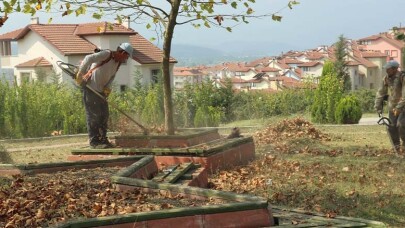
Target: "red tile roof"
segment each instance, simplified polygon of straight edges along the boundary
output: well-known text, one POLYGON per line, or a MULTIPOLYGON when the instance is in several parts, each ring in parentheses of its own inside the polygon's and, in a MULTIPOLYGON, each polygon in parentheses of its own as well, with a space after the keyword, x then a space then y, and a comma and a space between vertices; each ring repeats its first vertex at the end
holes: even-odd
POLYGON ((181 67, 174 67, 173 71, 173 75, 176 76, 200 76, 205 75, 204 72, 203 72, 197 68, 181 67))
POLYGON ((39 57, 34 59, 33 59, 26 62, 21 63, 17 65, 16 64, 16 68, 20 68, 37 67, 50 67, 53 65, 43 57, 39 57))
POLYGON ((282 81, 282 85, 289 88, 299 88, 304 86, 304 84, 300 81, 296 80, 296 79, 284 76, 280 76, 280 77, 273 78, 269 78, 270 81, 282 81))
POLYGON ((357 66, 361 64, 357 61, 349 61, 345 64, 347 64, 347 66, 357 66))
POLYGON ((302 61, 295 59, 289 58, 285 58, 279 61, 285 64, 298 64, 303 63, 302 61))
POLYGON ((306 63, 299 64, 298 67, 313 67, 319 64, 324 65, 322 63, 318 62, 304 62, 306 63))
POLYGON ((381 39, 394 46, 398 48, 402 48, 405 47, 405 43, 402 41, 398 40, 397 41, 393 35, 386 33, 382 33, 380 34, 371 36, 357 40, 360 42, 362 41, 373 40, 381 39))
POLYGON ((16 30, 0 35, 0 41, 9 41, 18 39, 21 34, 24 34, 29 30, 28 27, 24 27, 26 28, 23 28, 16 30), (26 31, 23 30, 28 30, 26 31))
POLYGON ((76 27, 75 35, 81 36, 86 35, 91 35, 110 34, 124 34, 133 35, 138 33, 134 31, 134 30, 126 28, 126 27, 120 24, 104 22, 98 22, 94 23, 90 23, 80 24, 76 27))
POLYGON ((47 40, 51 44, 61 51, 61 53, 66 55, 85 54, 93 53, 96 46, 85 39, 79 36, 75 35, 75 31, 78 25, 73 24, 60 24, 56 25, 52 24, 35 24, 27 26, 34 32, 35 32, 47 40))
POLYGON ((322 53, 316 52, 311 52, 306 54, 308 60, 319 60, 325 57, 324 56, 322 53))
MULTIPOLYGON (((232 83, 247 83, 247 81, 237 77, 232 77, 231 80, 232 83)), ((221 82, 225 82, 225 80, 221 80, 221 82)))
POLYGON ((279 72, 280 70, 280 69, 269 67, 265 67, 263 68, 257 69, 258 72, 279 72))
MULTIPOLYGON (((148 64, 161 63, 163 60, 163 51, 154 45, 149 41, 137 33, 136 35, 134 35, 130 36, 130 42, 131 44, 134 48, 134 59, 140 63, 143 64, 148 64)), ((171 57, 170 60, 171 63, 178 63, 175 59, 171 57)))
MULTIPOLYGON (((46 40, 63 54, 66 55, 83 55, 93 53, 96 46, 81 36, 88 35, 122 34, 130 36, 130 41, 134 48, 134 59, 142 64, 162 63, 162 50, 155 46, 133 30, 118 24, 110 24, 106 22, 99 22, 97 23, 71 24, 32 24, 20 29, 1 35, 0 36, 0 41, 18 40, 24 37, 30 31, 35 32, 46 40)), ((174 63, 178 61, 171 57, 170 62, 174 63)))

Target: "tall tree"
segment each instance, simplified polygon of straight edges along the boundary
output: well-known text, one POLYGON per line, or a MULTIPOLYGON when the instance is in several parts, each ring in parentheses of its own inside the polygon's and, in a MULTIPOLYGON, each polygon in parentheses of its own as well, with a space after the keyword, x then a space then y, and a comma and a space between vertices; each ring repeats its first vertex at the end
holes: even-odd
MULTIPOLYGON (((174 134, 175 129, 174 124, 171 86, 170 81, 170 72, 169 70, 171 47, 175 26, 190 23, 197 28, 203 26, 209 28, 213 26, 221 27, 231 32, 233 27, 242 23, 248 23, 248 19, 255 18, 271 17, 274 21, 281 21, 282 17, 277 13, 256 14, 253 8, 254 0, 168 0, 164 1, 160 0, 76 0, 72 1, 64 0, 26 0, 22 2, 15 0, 3 0, 4 7, 0 10, 9 15, 13 12, 22 12, 33 15, 38 11, 44 9, 49 12, 56 7, 63 15, 76 14, 76 16, 86 14, 91 8, 94 18, 101 19, 103 15, 115 15, 119 22, 126 17, 138 22, 148 20, 145 27, 150 28, 154 27, 156 31, 161 31, 163 38, 163 60, 162 67, 164 87, 165 128, 167 134, 174 134)), ((293 0, 288 0, 286 7, 291 8, 300 2, 293 0)))
POLYGON ((339 35, 338 42, 334 44, 335 50, 334 55, 335 59, 334 64, 335 71, 338 78, 338 79, 343 81, 343 86, 345 91, 350 91, 351 89, 351 85, 350 76, 348 72, 347 65, 347 59, 348 53, 347 48, 347 40, 343 35, 339 35))

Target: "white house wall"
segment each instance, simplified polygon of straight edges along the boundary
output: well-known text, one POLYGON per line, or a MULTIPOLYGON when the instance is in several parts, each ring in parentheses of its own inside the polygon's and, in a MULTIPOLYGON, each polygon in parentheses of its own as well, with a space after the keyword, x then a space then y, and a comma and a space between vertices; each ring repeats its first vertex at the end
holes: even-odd
MULTIPOLYGON (((51 45, 43 38, 37 34, 33 32, 28 32, 24 38, 18 41, 18 58, 15 58, 11 64, 14 66, 19 64, 39 57, 43 57, 53 65, 55 69, 57 69, 59 73, 61 72, 56 65, 56 61, 60 60, 64 61, 66 59, 55 47, 51 45)), ((20 81, 21 72, 27 72, 27 69, 22 69, 24 68, 19 69, 15 68, 15 74, 17 77, 17 81, 20 81)), ((32 74, 30 75, 34 75, 34 71, 31 70, 32 74)))

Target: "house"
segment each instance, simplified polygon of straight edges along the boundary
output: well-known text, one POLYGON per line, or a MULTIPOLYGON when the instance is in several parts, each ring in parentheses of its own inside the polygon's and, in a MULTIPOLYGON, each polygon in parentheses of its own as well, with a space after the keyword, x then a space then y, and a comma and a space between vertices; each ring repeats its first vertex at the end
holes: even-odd
MULTIPOLYGON (((1 67, 3 71, 13 75, 7 77, 12 79, 14 74, 18 83, 24 80, 30 81, 39 79, 38 70, 45 72, 55 72, 61 75, 58 79, 60 83, 65 82, 72 82, 71 78, 57 67, 57 61, 78 65, 85 55, 93 53, 96 48, 115 50, 121 42, 130 42, 134 48, 133 61, 122 64, 114 82, 122 92, 126 87, 134 85, 135 80, 135 76, 140 76, 141 84, 147 84, 156 82, 161 71, 162 51, 139 34, 130 27, 129 21, 123 24, 103 22, 78 24, 40 24, 38 18, 33 18, 30 24, 20 29, 0 35, 0 43, 1 67), (17 49, 13 53, 12 42, 17 49)), ((171 73, 176 60, 171 58, 171 73)), ((41 80, 50 81, 49 77, 41 80)), ((172 84, 173 86, 173 79, 171 76, 172 84)))
POLYGON ((305 62, 298 65, 298 68, 301 69, 302 74, 302 78, 315 80, 313 81, 318 82, 320 76, 322 75, 323 65, 321 62, 315 61, 311 61, 313 62, 305 62))
POLYGON ((189 85, 195 84, 199 84, 205 81, 209 81, 209 75, 201 69, 200 68, 182 67, 174 67, 173 74, 174 84, 174 88, 177 89, 183 89, 186 84, 191 84, 189 85))
POLYGON ((401 53, 405 46, 404 42, 400 40, 396 40, 394 35, 390 33, 380 33, 380 34, 367 37, 357 40, 357 43, 363 47, 363 49, 371 51, 377 51, 385 54, 387 57, 386 61, 392 60, 396 60, 397 61, 401 64, 401 68, 404 69, 403 65, 405 60, 402 57, 401 53))

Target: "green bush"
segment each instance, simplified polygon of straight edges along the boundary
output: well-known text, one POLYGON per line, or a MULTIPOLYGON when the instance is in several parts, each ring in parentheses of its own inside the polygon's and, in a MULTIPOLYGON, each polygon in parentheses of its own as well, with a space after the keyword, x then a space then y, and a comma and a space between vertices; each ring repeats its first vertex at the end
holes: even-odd
POLYGON ((219 126, 220 121, 223 115, 223 112, 217 107, 208 106, 206 107, 200 107, 197 109, 194 121, 194 126, 197 127, 215 127, 219 126))
POLYGON ((327 75, 321 76, 320 82, 318 87, 315 92, 314 101, 311 108, 311 117, 313 122, 320 123, 336 123, 335 116, 335 109, 337 104, 341 98, 343 93, 343 82, 339 80, 335 74, 329 74, 327 75))
POLYGON ((360 104, 362 112, 364 113, 369 112, 367 113, 374 112, 374 102, 376 94, 377 91, 373 89, 361 89, 351 92, 350 94, 355 96, 358 100, 360 104))
POLYGON ((361 107, 360 103, 356 97, 352 95, 348 95, 341 99, 338 104, 336 108, 335 115, 336 122, 340 124, 357 124, 359 121, 362 115, 361 107))

